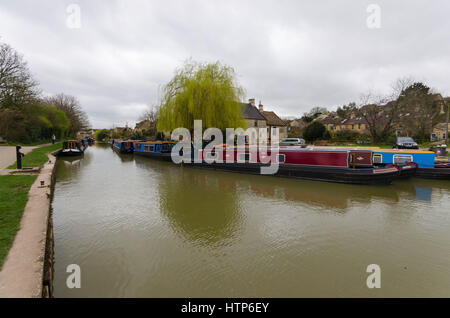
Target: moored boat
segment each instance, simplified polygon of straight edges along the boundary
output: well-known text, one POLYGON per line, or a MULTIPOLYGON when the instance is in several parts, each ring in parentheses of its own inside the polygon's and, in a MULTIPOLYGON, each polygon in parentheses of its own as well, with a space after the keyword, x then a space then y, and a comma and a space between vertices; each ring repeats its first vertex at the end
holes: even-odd
POLYGON ((172 148, 175 142, 169 141, 135 141, 133 144, 134 154, 149 157, 170 161, 171 159, 171 154, 172 148))
POLYGON ((113 139, 111 142, 112 149, 117 152, 120 153, 124 154, 133 153, 134 148, 133 145, 133 141, 129 140, 127 140, 113 139))
POLYGON ((418 169, 415 176, 417 177, 424 178, 433 179, 450 180, 450 162, 443 162, 439 163, 435 163, 435 164, 434 168, 418 168, 418 169))
POLYGON ((91 137, 87 137, 86 139, 88 144, 91 145, 93 145, 95 143, 95 139, 91 137))
POLYGON ((386 149, 381 149, 377 150, 374 150, 373 157, 374 164, 392 164, 400 167, 402 175, 409 175, 422 178, 441 179, 450 179, 450 163, 440 162, 442 163, 436 162, 435 153, 431 151, 419 150, 386 149), (407 171, 406 167, 413 164, 417 167, 412 174, 412 169, 407 171))
POLYGON ((69 141, 64 141, 62 145, 62 149, 58 151, 57 155, 60 156, 78 156, 83 155, 84 151, 84 149, 81 145, 80 141, 76 140, 67 140, 69 141))
MULTIPOLYGON (((302 149, 279 148, 275 158, 278 168, 274 176, 343 183, 356 184, 390 184, 399 174, 399 168, 392 165, 382 165, 374 166, 372 160, 372 150, 352 150, 344 149, 340 150, 316 149, 312 148, 302 149)), ((210 150, 199 150, 197 156, 199 162, 185 163, 186 166, 257 174, 261 174, 261 167, 269 167, 266 156, 273 156, 270 149, 264 154, 245 148, 234 147, 231 151, 227 152, 223 149, 217 148, 210 150)))

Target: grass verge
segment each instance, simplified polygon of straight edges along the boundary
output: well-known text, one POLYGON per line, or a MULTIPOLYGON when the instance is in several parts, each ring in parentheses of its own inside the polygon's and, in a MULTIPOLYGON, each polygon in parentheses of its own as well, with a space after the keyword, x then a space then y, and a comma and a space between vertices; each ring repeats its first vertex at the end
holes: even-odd
MULTIPOLYGON (((29 153, 25 155, 22 159, 22 166, 25 167, 42 167, 44 163, 48 161, 48 154, 57 150, 61 148, 61 143, 57 143, 49 146, 41 147, 34 149, 29 153)), ((16 162, 8 167, 8 169, 16 169, 17 167, 16 162)))
POLYGON ((28 193, 31 186, 37 177, 36 175, 13 176, 8 175, 4 176, 0 176, 0 270, 4 260, 12 244, 15 235, 19 227, 21 218, 28 199, 28 193))

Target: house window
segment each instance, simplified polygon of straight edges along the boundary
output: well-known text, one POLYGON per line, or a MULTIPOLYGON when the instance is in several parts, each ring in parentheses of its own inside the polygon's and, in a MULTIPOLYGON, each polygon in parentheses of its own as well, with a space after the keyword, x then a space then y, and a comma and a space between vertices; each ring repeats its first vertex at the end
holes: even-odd
POLYGON ((373 157, 373 163, 376 164, 381 164, 382 162, 382 155, 380 154, 374 154, 373 157))
POLYGON ((362 129, 361 128, 361 124, 358 124, 358 130, 362 129))
POLYGON ((413 160, 413 156, 411 155, 394 155, 393 158, 393 164, 403 164, 407 162, 412 162, 413 160))
POLYGON ((352 131, 354 129, 354 125, 352 123, 351 127, 352 131))
POLYGON ((254 123, 254 127, 257 127, 258 125, 257 120, 255 120, 254 123))
POLYGON ((280 163, 284 163, 285 161, 285 155, 283 154, 278 154, 277 157, 277 162, 280 163))

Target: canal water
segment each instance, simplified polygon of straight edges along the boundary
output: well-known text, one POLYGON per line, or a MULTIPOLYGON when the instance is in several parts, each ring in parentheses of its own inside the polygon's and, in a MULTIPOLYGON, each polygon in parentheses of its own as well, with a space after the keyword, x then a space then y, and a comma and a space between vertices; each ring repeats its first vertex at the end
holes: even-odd
POLYGON ((88 149, 82 159, 58 160, 54 197, 52 202, 55 240, 55 270, 54 297, 413 297, 420 296, 450 297, 450 182, 415 179, 397 182, 390 186, 359 186, 194 169, 132 155, 118 155, 107 145, 97 145, 88 149), (379 264, 381 271, 381 289, 369 289, 366 284, 368 264, 379 264), (69 289, 65 283, 69 274, 66 270, 69 264, 78 264, 81 270, 81 288, 69 289))

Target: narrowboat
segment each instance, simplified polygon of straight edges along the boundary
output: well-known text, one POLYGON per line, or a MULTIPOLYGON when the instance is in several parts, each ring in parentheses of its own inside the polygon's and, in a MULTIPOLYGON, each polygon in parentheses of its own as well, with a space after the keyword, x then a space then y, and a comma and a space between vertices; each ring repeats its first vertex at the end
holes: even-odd
POLYGON ((378 150, 374 150, 373 155, 373 162, 376 164, 391 164, 399 166, 403 174, 403 168, 413 163, 417 167, 412 175, 416 177, 436 179, 445 179, 450 180, 450 162, 436 162, 435 153, 431 151, 417 150, 386 149, 380 149, 378 150))
MULTIPOLYGON (((294 149, 286 147, 278 149, 278 153, 275 158, 278 164, 278 171, 272 175, 284 177, 353 184, 390 184, 399 174, 399 168, 393 165, 373 165, 372 150, 355 150, 341 149, 337 150, 307 148, 294 149)), ((271 155, 270 149, 264 154, 253 151, 247 147, 239 150, 239 147, 235 147, 227 153, 224 148, 215 148, 211 150, 199 150, 197 156, 199 162, 183 163, 183 165, 201 168, 258 174, 261 174, 261 168, 270 166, 264 163, 269 158, 263 158, 271 155)))
POLYGON ((117 152, 119 153, 126 154, 133 153, 133 141, 129 140, 123 140, 117 139, 119 140, 113 139, 111 142, 112 149, 117 152))
POLYGON ((168 161, 171 161, 171 153, 173 145, 175 145, 175 142, 169 141, 170 142, 164 141, 135 141, 133 144, 134 150, 134 154, 144 156, 155 158, 168 161))
POLYGON ((62 149, 58 150, 57 156, 78 156, 83 155, 84 151, 84 148, 78 140, 67 140, 69 141, 64 141, 62 145, 62 149))

